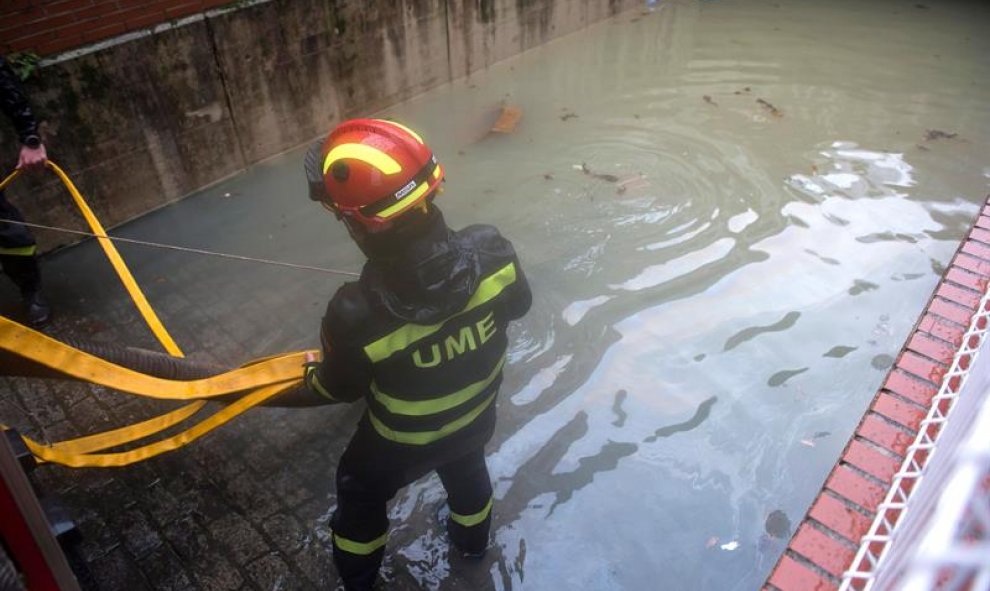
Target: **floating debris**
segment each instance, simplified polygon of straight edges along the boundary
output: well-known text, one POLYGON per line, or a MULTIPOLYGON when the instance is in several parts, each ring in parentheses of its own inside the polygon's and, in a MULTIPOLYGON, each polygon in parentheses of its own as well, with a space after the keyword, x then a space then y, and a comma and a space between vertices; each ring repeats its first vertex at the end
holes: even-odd
POLYGON ((574 118, 578 118, 578 114, 571 112, 567 112, 560 116, 560 120, 565 122, 570 119, 574 118))
POLYGON ((782 112, 772 104, 764 99, 759 98, 755 101, 766 109, 772 116, 779 118, 783 116, 782 112))
POLYGON ((545 173, 544 172, 543 177, 545 180, 553 180, 554 178, 554 176, 550 173, 545 173))
POLYGON ((832 432, 826 431, 818 431, 813 434, 813 439, 818 439, 830 436, 832 432))
POLYGON ((751 91, 751 87, 746 87, 741 90, 737 90, 732 94, 738 95, 749 94, 751 91))
POLYGON ((943 139, 956 139, 959 133, 952 133, 936 129, 926 129, 925 141, 935 141, 943 139))
POLYGON ((740 545, 738 541, 732 541, 727 543, 720 546, 721 549, 727 551, 733 551, 737 549, 740 545))
POLYGON ((717 107, 718 105, 712 98, 712 97, 708 95, 704 95, 702 98, 705 102, 713 106, 717 107))
POLYGON ((605 173, 595 173, 589 168, 585 162, 583 162, 579 165, 573 165, 573 169, 580 170, 585 174, 593 177, 602 180, 612 183, 616 183, 620 180, 618 176, 605 173))
POLYGON ((814 441, 807 439, 804 439, 800 440, 800 443, 808 447, 815 447, 815 445, 814 441))
POLYGON ((711 536, 706 542, 705 547, 707 548, 711 548, 715 546, 719 542, 719 538, 716 536, 711 536))
POLYGON ((514 131, 523 114, 521 108, 517 106, 506 105, 501 108, 501 112, 498 119, 491 129, 491 132, 498 133, 510 133, 514 131))

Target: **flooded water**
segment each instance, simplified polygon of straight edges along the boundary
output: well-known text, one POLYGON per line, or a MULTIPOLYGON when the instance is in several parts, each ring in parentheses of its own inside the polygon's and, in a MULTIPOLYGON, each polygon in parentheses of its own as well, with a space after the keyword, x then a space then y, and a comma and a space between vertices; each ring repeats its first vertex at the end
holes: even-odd
MULTIPOLYGON (((429 523, 443 491, 434 477, 403 491, 394 505, 388 576, 427 588, 539 589, 755 589, 762 583, 868 404, 987 193, 990 176, 990 9, 987 4, 945 1, 671 0, 617 17, 387 111, 424 134, 448 172, 447 188, 438 201, 454 228, 477 222, 494 224, 514 242, 535 293, 534 309, 512 331, 510 361, 499 404, 500 425, 488 453, 496 490, 494 549, 478 571, 447 560, 445 541, 429 523), (524 117, 512 135, 486 135, 502 103, 522 107, 524 117)), ((339 224, 306 199, 299 152, 261 164, 241 176, 121 229, 124 235, 358 271, 362 259, 339 224)), ((127 248, 124 252, 167 321, 191 333, 207 321, 232 335, 253 332, 244 354, 261 355, 315 344, 322 307, 341 281, 334 277, 127 248), (240 297, 269 311, 245 318, 240 297)), ((57 256, 54 266, 96 254, 82 247, 57 256)))

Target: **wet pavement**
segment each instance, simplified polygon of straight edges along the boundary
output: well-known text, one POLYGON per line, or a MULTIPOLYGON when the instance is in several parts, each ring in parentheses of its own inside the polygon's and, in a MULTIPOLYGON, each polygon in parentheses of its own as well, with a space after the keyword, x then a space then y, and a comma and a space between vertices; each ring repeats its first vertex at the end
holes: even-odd
MULTIPOLYGON (((447 190, 439 201, 453 227, 492 222, 515 243, 535 291, 534 310, 512 329, 510 354, 489 461, 496 488, 493 549, 480 565, 453 561, 433 521, 443 493, 435 477, 416 483, 396 498, 385 576, 392 589, 655 589, 659 572, 670 589, 753 589, 762 583, 871 398, 984 198, 990 176, 990 79, 985 7, 968 2, 770 2, 677 0, 626 14, 388 110, 423 133, 448 171, 447 190), (525 113, 513 134, 486 136, 503 104, 519 105, 525 113)), ((332 507, 334 468, 360 407, 307 410, 258 409, 186 448, 131 468, 111 470, 38 469, 40 483, 62 495, 79 516, 88 560, 106 589, 332 589, 326 519, 332 507)), ((232 366, 258 356, 315 346, 322 308, 342 280, 329 275, 122 245, 122 253, 177 342, 191 357, 232 366)), ((306 199, 299 152, 280 157, 116 230, 122 236, 355 271, 362 257, 335 221, 306 199)), ((58 312, 53 334, 156 347, 93 243, 49 256, 45 278, 58 312)), ((167 405, 65 384, 9 380, 0 389, 0 418, 40 439, 57 440, 141 419, 167 405)), ((0 290, 0 310, 14 309, 13 293, 0 290)))

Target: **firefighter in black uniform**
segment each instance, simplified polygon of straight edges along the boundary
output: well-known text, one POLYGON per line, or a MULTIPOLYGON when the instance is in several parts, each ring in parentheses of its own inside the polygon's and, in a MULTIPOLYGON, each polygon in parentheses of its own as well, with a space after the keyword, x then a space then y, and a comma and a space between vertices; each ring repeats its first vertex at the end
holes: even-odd
MULTIPOLYGON (((37 248, 34 237, 25 226, 0 221, 0 266, 5 274, 9 276, 20 290, 29 324, 41 326, 47 323, 50 317, 50 309, 41 291, 41 277, 36 252, 37 248)), ((17 168, 35 168, 44 166, 47 159, 46 151, 38 133, 38 126, 16 75, 4 57, 0 54, 0 107, 7 117, 15 126, 21 145, 17 168)), ((0 190, 0 219, 24 221, 18 209, 8 202, 0 190)))
POLYGON ((308 152, 305 163, 311 196, 337 215, 368 259, 359 281, 343 285, 330 301, 321 329, 323 359, 307 365, 304 394, 330 403, 366 400, 367 409, 337 467, 337 506, 332 522, 334 559, 347 590, 370 589, 376 580, 388 534, 387 502, 403 487, 435 469, 446 491, 449 516, 446 525, 452 544, 467 556, 481 556, 487 548, 493 503, 492 490, 483 449, 495 427, 495 399, 500 385, 507 347, 507 324, 527 313, 531 302, 530 290, 511 244, 492 227, 477 225, 453 232, 433 202, 445 173, 418 134, 399 123, 360 118, 344 122, 308 152))

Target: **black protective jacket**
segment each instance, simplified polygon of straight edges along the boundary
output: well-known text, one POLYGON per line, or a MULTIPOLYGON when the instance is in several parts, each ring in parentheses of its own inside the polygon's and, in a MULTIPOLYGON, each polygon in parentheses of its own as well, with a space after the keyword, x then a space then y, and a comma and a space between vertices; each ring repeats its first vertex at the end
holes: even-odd
POLYGON ((38 137, 38 126, 35 118, 24 94, 18 77, 4 57, 0 54, 0 108, 15 127, 21 143, 27 143, 30 137, 38 137))
POLYGON ((411 242, 398 258, 385 262, 371 260, 365 265, 360 280, 342 285, 329 304, 322 325, 323 361, 307 374, 307 384, 330 401, 349 402, 364 398, 369 406, 362 420, 383 438, 403 445, 426 446, 443 441, 489 439, 494 423, 494 400, 500 386, 507 347, 507 323, 524 315, 531 305, 531 292, 512 246, 493 226, 474 225, 459 231, 449 230, 438 210, 432 209, 429 231, 411 242))

